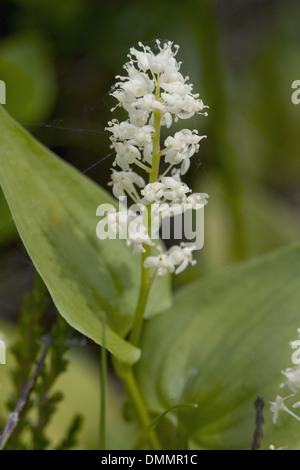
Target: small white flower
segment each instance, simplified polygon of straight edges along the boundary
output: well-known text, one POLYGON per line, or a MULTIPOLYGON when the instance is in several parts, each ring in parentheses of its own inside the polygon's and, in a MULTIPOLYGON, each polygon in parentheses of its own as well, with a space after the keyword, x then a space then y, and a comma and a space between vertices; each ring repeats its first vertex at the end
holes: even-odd
POLYGON ((147 232, 147 228, 140 224, 134 229, 130 230, 126 244, 129 246, 133 245, 133 254, 136 255, 145 252, 145 247, 144 249, 143 244, 146 244, 150 246, 154 246, 155 245, 151 240, 147 232))
POLYGON ((275 402, 269 402, 271 406, 270 405, 270 409, 273 414, 273 423, 276 424, 278 419, 279 411, 285 411, 299 421, 300 421, 300 417, 299 417, 287 408, 285 404, 284 403, 286 400, 295 395, 291 395, 284 398, 278 395, 276 398, 275 402))
POLYGON ((120 171, 112 170, 112 182, 108 184, 113 186, 113 193, 116 198, 119 198, 120 196, 124 196, 126 192, 131 196, 135 194, 134 184, 141 188, 145 185, 144 179, 136 173, 132 171, 120 171))
POLYGON ((300 367, 296 367, 292 368, 288 368, 281 372, 287 378, 287 382, 280 385, 281 388, 287 385, 294 394, 298 391, 296 390, 300 388, 300 367))
POLYGON ((162 114, 166 112, 166 109, 164 105, 159 101, 156 98, 153 94, 146 94, 131 105, 133 107, 140 108, 138 109, 146 110, 149 112, 158 111, 162 113, 162 114))
POLYGON ((140 51, 134 48, 130 49, 131 58, 132 62, 136 62, 138 68, 144 72, 150 71, 155 75, 159 74, 162 76, 162 80, 165 81, 169 79, 172 75, 178 71, 180 65, 174 58, 177 53, 179 47, 175 45, 175 53, 172 49, 173 44, 170 42, 164 44, 162 48, 160 45, 160 41, 156 41, 159 52, 156 56, 150 48, 151 47, 145 46, 141 43, 138 45, 144 50, 140 51))
POLYGON ((154 182, 156 183, 151 183, 147 184, 141 192, 141 193, 144 197, 143 201, 141 202, 145 202, 147 204, 159 201, 163 196, 164 192, 164 184, 159 182, 154 182))
POLYGON ((164 197, 169 200, 174 202, 181 201, 184 196, 189 192, 192 192, 186 184, 179 181, 174 177, 173 176, 171 177, 163 177, 161 180, 165 188, 164 193, 164 197))
POLYGON ((187 95, 183 96, 178 94, 172 94, 162 92, 161 97, 167 111, 171 113, 176 115, 176 122, 178 118, 183 119, 188 119, 192 117, 197 113, 201 113, 206 106, 203 104, 202 100, 198 99, 197 95, 187 95))
POLYGON ((186 84, 183 77, 180 73, 178 73, 176 78, 178 79, 170 82, 162 82, 160 85, 163 90, 171 94, 185 96, 183 95, 189 94, 192 92, 193 86, 190 84, 186 84))
POLYGON ((200 205, 205 205, 207 204, 207 200, 209 197, 210 196, 206 193, 193 193, 188 196, 184 196, 182 199, 182 204, 189 206, 190 206, 191 209, 198 209, 200 205))
POLYGON ((115 119, 107 123, 110 126, 105 129, 112 133, 115 140, 117 140, 122 141, 131 139, 133 137, 137 127, 127 121, 124 121, 120 123, 115 119))
POLYGON ((175 269, 175 274, 179 274, 180 273, 187 268, 189 262, 192 266, 196 264, 196 262, 193 258, 192 252, 197 248, 193 245, 194 246, 187 246, 183 243, 179 246, 173 246, 169 251, 169 257, 175 266, 178 266, 176 270, 175 269))
POLYGON ((149 125, 145 125, 145 126, 135 128, 134 135, 132 136, 132 140, 135 144, 136 145, 140 147, 144 147, 147 144, 151 144, 152 142, 152 134, 154 133, 154 129, 153 127, 149 125))
POLYGON ((172 261, 168 255, 169 254, 162 254, 164 253, 160 254, 161 255, 147 257, 145 261, 144 262, 144 267, 147 268, 155 268, 157 269, 156 276, 158 277, 162 277, 167 274, 168 270, 170 272, 174 272, 175 267, 172 261))
POLYGON ((127 111, 129 115, 130 124, 131 123, 137 127, 141 127, 145 126, 149 118, 149 112, 148 112, 144 110, 140 110, 135 108, 130 105, 130 107, 124 109, 128 110, 127 111))
POLYGON ((148 143, 144 146, 143 155, 144 161, 150 164, 150 165, 152 164, 153 152, 153 142, 151 141, 152 142, 148 143))
POLYGON ((124 82, 124 81, 118 83, 115 85, 120 87, 126 95, 137 97, 141 97, 147 94, 152 93, 155 87, 153 80, 150 79, 147 74, 139 72, 132 77, 133 78, 126 77, 122 78, 128 81, 124 82))
POLYGON ((172 124, 172 115, 168 112, 167 112, 162 116, 161 120, 161 124, 162 126, 166 126, 168 129, 172 124))
POLYGON ((112 120, 114 121, 109 122, 109 127, 105 129, 113 134, 113 137, 111 138, 112 142, 117 141, 127 141, 131 144, 141 147, 152 142, 152 134, 154 133, 154 129, 151 125, 146 125, 139 127, 127 121, 124 121, 119 124, 116 120, 112 120))
POLYGON ((166 150, 165 157, 166 162, 176 165, 181 163, 181 174, 185 174, 189 168, 190 164, 190 158, 198 151, 199 147, 199 141, 207 136, 198 136, 196 131, 191 131, 187 129, 184 129, 180 131, 175 133, 174 137, 169 136, 165 141, 166 150))
POLYGON ((130 169, 129 165, 134 163, 136 160, 140 160, 141 158, 141 154, 139 150, 134 146, 126 142, 122 143, 118 142, 114 142, 113 146, 116 152, 116 156, 115 163, 122 168, 122 170, 126 171, 130 169))

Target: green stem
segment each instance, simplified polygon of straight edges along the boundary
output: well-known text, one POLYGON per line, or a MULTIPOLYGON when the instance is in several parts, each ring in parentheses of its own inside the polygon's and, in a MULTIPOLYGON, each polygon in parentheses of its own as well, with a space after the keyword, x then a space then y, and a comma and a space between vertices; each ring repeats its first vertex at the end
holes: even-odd
POLYGON ((159 170, 160 156, 161 156, 160 151, 160 128, 161 114, 158 112, 154 112, 154 123, 155 133, 153 139, 153 150, 152 167, 150 172, 149 181, 151 183, 157 182, 159 170))
MULTIPOLYGON (((151 419, 147 410, 147 408, 138 388, 133 374, 132 368, 115 360, 114 363, 116 372, 122 381, 124 385, 126 391, 128 395, 132 401, 135 407, 137 414, 138 420, 140 424, 143 429, 148 428, 151 424, 151 419)), ((161 450, 161 446, 155 431, 153 429, 149 434, 148 438, 152 448, 155 450, 161 450)))
MULTIPOLYGON (((155 132, 153 138, 153 148, 152 167, 150 173, 149 179, 149 183, 153 183, 157 181, 159 172, 159 166, 161 154, 160 149, 160 132, 161 114, 158 110, 152 114, 154 114, 154 126, 155 132)), ((160 98, 160 86, 158 81, 156 88, 156 98, 159 102, 160 98)))
POLYGON ((133 345, 138 346, 142 329, 143 322, 146 308, 151 286, 151 281, 149 277, 149 270, 143 266, 145 260, 150 254, 150 246, 145 247, 146 251, 142 254, 141 267, 141 284, 139 294, 138 301, 136 309, 134 316, 132 328, 129 340, 133 345))
MULTIPOLYGON (((151 250, 148 245, 144 245, 145 252, 142 254, 141 267, 141 282, 137 306, 134 316, 132 328, 129 340, 133 345, 138 346, 142 329, 143 321, 152 282, 149 276, 149 270, 144 267, 144 262, 147 257, 150 256, 151 250)), ((153 183, 158 180, 160 157, 161 157, 160 146, 160 128, 161 116, 160 112, 154 112, 154 126, 155 132, 153 138, 153 150, 152 165, 149 177, 149 183, 153 183)), ((151 234, 151 207, 148 205, 148 233, 151 234)), ((160 100, 160 87, 158 82, 156 86, 156 99, 160 100)))

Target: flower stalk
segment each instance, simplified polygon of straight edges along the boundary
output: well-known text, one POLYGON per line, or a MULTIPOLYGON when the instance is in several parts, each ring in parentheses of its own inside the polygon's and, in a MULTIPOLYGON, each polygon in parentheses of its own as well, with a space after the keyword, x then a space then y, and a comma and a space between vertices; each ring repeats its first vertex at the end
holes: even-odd
POLYGON ((142 255, 141 260, 141 283, 137 305, 133 320, 132 329, 130 335, 129 340, 133 345, 138 346, 142 329, 143 322, 148 300, 152 283, 152 281, 149 275, 149 270, 144 267, 144 263, 150 254, 150 247, 145 246, 145 251, 142 255))
MULTIPOLYGON (((151 419, 148 412, 146 405, 136 383, 134 375, 131 367, 120 362, 116 360, 114 362, 115 370, 119 377, 122 381, 127 394, 131 400, 135 407, 138 419, 140 426, 144 429, 148 428, 151 424, 151 419)), ((161 450, 161 446, 155 430, 153 430, 149 433, 148 438, 149 442, 153 450, 161 450)))
MULTIPOLYGON (((146 260, 150 255, 151 249, 148 245, 144 245, 144 251, 141 258, 141 283, 137 307, 134 315, 131 334, 129 340, 133 345, 138 346, 144 318, 152 282, 149 275, 149 269, 145 268, 144 264, 146 260)), ((154 123, 153 146, 153 150, 152 167, 149 176, 149 183, 153 183, 157 181, 159 171, 160 155, 160 126, 161 116, 159 112, 154 112, 154 123)), ((151 234, 151 206, 147 205, 147 209, 148 221, 147 225, 149 237, 151 234)), ((160 91, 159 84, 156 87, 156 99, 159 99, 160 91)))

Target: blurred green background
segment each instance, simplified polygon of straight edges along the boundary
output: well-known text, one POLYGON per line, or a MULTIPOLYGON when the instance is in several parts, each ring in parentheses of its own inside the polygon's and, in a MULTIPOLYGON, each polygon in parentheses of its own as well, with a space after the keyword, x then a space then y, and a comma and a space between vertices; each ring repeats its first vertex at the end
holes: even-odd
MULTIPOLYGON (((120 74, 129 48, 140 41, 150 44, 157 38, 170 40, 180 45, 179 57, 183 62, 182 71, 190 77, 196 91, 210 108, 208 118, 199 116, 183 124, 207 135, 186 178, 194 190, 209 193, 210 199, 205 211, 205 246, 198 256, 198 265, 173 280, 176 288, 192 279, 235 261, 255 256, 298 239, 300 232, 300 190, 299 137, 300 105, 291 104, 292 82, 300 79, 300 4, 298 0, 217 0, 171 0, 146 2, 119 0, 105 1, 85 0, 0 0, 0 79, 5 81, 7 88, 7 110, 42 142, 106 188, 113 157, 110 153, 109 140, 105 130, 106 122, 111 119, 110 109, 113 102, 108 94, 115 81, 115 75, 120 74)), ((3 320, 14 321, 23 296, 31 287, 33 268, 17 235, 4 198, 0 193, 0 315, 3 320)))

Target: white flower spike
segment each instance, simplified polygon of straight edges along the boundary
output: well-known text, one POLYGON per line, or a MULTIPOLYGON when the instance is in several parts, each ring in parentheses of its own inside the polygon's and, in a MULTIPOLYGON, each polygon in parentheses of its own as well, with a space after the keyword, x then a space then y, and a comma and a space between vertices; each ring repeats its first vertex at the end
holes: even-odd
POLYGON ((111 95, 118 102, 112 111, 121 106, 126 112, 128 117, 120 123, 116 118, 109 121, 106 130, 110 135, 111 147, 115 152, 110 186, 115 197, 120 198, 127 194, 137 204, 146 207, 137 224, 132 225, 133 215, 129 210, 128 215, 121 213, 110 213, 100 223, 108 225, 114 234, 126 233, 127 245, 133 247, 133 254, 143 254, 143 269, 154 269, 156 278, 163 276, 168 272, 179 274, 188 266, 197 263, 193 258, 194 246, 182 244, 156 256, 151 256, 149 247, 155 245, 150 236, 150 229, 153 238, 157 238, 162 218, 184 213, 187 208, 195 210, 207 203, 208 194, 202 193, 191 194, 191 189, 181 181, 181 176, 189 170, 191 158, 199 151, 200 142, 205 136, 199 136, 197 130, 182 129, 164 139, 164 148, 160 147, 160 130, 163 126, 167 128, 180 119, 187 119, 197 114, 205 114, 205 106, 197 93, 193 93, 193 85, 189 82, 189 78, 181 73, 181 64, 176 57, 180 47, 170 42, 161 43, 158 39, 153 48, 139 43, 137 48, 130 48, 129 60, 124 66, 125 76, 116 76, 117 81, 111 95), (166 169, 160 174, 160 161, 164 161, 166 169), (145 179, 140 174, 141 169, 146 172, 145 179), (125 230, 126 221, 130 228, 125 230), (134 172, 137 166, 139 172, 134 172))

